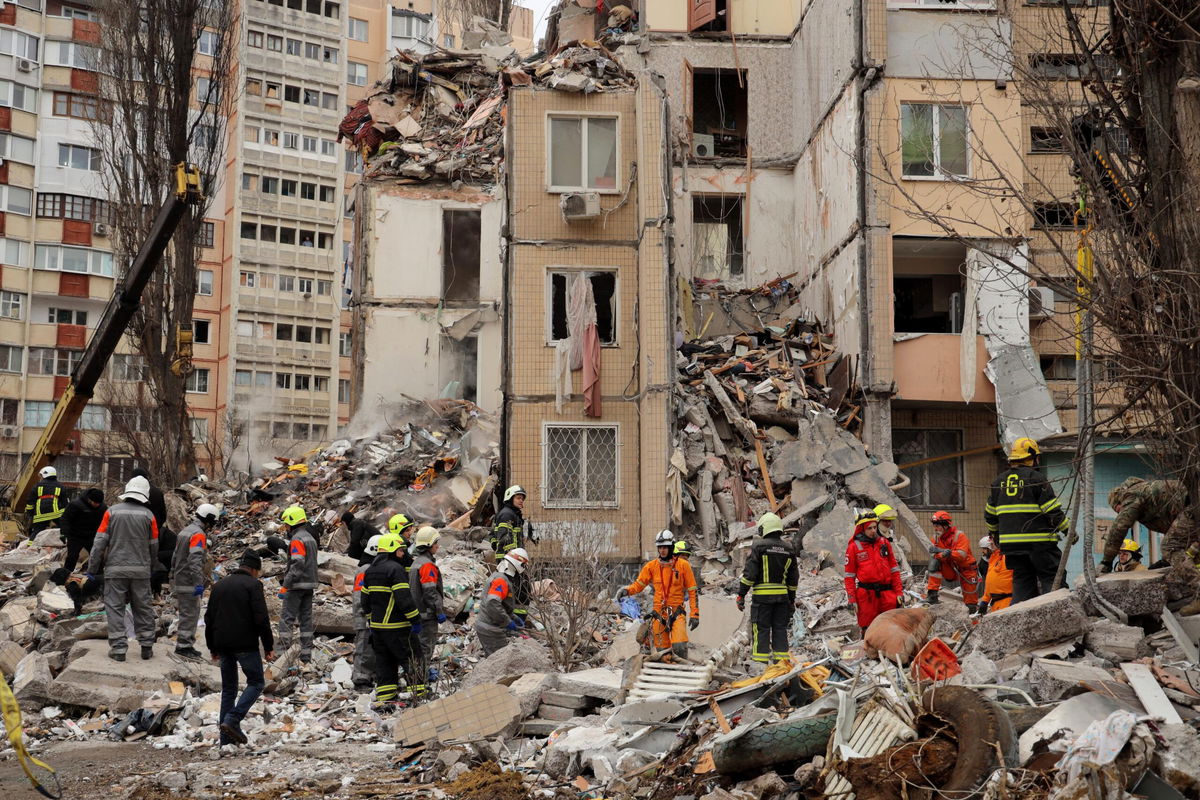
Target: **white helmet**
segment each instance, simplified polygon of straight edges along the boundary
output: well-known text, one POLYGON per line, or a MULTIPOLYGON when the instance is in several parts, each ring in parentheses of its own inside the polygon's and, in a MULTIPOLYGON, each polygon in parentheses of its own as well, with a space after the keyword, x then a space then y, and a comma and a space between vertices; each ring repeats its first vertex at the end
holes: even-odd
POLYGON ((504 556, 504 561, 510 563, 519 575, 524 572, 529 562, 529 556, 526 550, 522 548, 515 548, 504 556))
POLYGON ((145 503, 149 502, 150 488, 150 483, 145 477, 139 476, 135 476, 129 480, 125 487, 125 491, 119 497, 121 500, 132 499, 145 503))
POLYGON ((504 496, 504 502, 510 501, 514 496, 519 495, 527 496, 526 491, 519 485, 512 485, 506 489, 504 496))
POLYGON ((995 549, 993 540, 990 536, 986 535, 979 540, 979 547, 982 549, 995 549))
POLYGON ((39 476, 41 479, 45 479, 57 476, 57 472, 55 467, 48 465, 39 470, 39 476))
POLYGON ((195 517, 203 523, 210 524, 215 524, 219 517, 221 512, 217 506, 209 503, 202 503, 197 508, 195 512, 195 517))
POLYGON ((378 545, 383 535, 377 534, 369 538, 364 548, 364 553, 371 556, 375 556, 379 553, 378 545))
POLYGON ((673 532, 668 529, 664 529, 656 535, 655 544, 656 547, 673 547, 675 540, 673 532))

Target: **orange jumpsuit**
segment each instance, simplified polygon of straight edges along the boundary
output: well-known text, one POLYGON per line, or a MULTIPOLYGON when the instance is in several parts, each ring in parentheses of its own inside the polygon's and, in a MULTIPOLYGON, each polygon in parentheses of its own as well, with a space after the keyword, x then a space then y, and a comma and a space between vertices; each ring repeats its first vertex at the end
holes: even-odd
POLYGON ((939 591, 944 579, 950 581, 958 580, 961 586, 964 603, 973 607, 978 604, 978 587, 980 578, 967 536, 959 531, 953 526, 949 526, 944 532, 936 537, 934 544, 951 552, 945 557, 934 556, 934 561, 930 565, 930 572, 926 587, 928 591, 939 591))
POLYGON ((997 550, 993 550, 989 556, 983 600, 988 603, 988 611, 1004 609, 1012 604, 1013 576, 1012 570, 1007 567, 1003 554, 997 550))
POLYGON ((649 586, 653 587, 654 601, 654 610, 661 619, 654 619, 651 628, 655 646, 659 650, 682 644, 685 651, 688 640, 686 618, 684 614, 684 597, 686 593, 692 618, 699 619, 699 612, 696 581, 690 564, 685 558, 673 557, 668 561, 656 558, 644 565, 635 581, 627 587, 628 595, 636 595, 649 586))

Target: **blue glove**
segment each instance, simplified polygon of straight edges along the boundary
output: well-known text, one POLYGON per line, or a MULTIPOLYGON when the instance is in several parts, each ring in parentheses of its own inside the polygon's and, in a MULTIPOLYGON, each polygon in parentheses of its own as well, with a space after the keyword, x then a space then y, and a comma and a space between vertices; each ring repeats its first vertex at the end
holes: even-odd
POLYGON ((506 630, 511 631, 516 631, 519 627, 516 620, 511 620, 506 627, 506 630))
POLYGON ((86 578, 89 582, 97 580, 96 579, 94 575, 90 573, 86 573, 85 576, 86 578))
POLYGON ((202 585, 197 585, 194 589, 194 597, 200 597, 204 593, 205 587, 202 585))
POLYGON ((517 627, 522 628, 527 627, 524 619, 518 616, 513 618, 515 623, 516 623, 517 627))
POLYGON ((439 624, 443 623, 448 619, 444 613, 439 613, 437 616, 437 621, 439 624))
POLYGON ((420 634, 422 630, 422 625, 418 622, 414 622, 411 629, 414 634, 420 634))

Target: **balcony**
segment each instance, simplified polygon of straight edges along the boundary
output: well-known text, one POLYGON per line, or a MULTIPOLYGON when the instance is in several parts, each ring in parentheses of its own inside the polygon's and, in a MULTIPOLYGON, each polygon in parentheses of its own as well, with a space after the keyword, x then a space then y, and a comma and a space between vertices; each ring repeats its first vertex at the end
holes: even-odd
MULTIPOLYGON (((896 334, 917 337, 895 342, 893 351, 895 380, 897 388, 896 400, 930 402, 963 403, 960 381, 961 375, 961 334, 896 334)), ((976 336, 976 358, 973 403, 995 404, 995 389, 983 372, 989 359, 983 336, 976 336)))

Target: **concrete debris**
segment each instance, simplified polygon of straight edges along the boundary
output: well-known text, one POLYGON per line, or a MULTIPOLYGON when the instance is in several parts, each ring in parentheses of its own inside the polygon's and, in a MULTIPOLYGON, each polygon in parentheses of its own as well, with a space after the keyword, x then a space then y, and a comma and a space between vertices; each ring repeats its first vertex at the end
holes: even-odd
POLYGON ((1064 640, 1078 638, 1085 633, 1086 619, 1077 596, 1067 589, 1061 589, 987 614, 979 621, 974 637, 984 651, 992 656, 1000 656, 1064 640))

